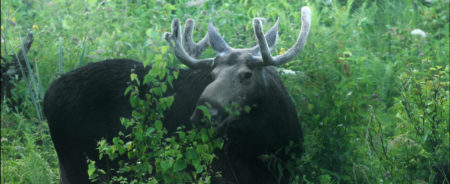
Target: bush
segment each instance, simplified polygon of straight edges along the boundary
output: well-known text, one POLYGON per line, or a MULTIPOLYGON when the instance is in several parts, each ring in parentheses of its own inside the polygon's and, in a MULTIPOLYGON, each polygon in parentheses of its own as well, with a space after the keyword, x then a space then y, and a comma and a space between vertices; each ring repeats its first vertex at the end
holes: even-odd
POLYGON ((157 60, 142 82, 139 80, 136 74, 131 74, 131 80, 132 84, 128 87, 125 93, 130 95, 130 102, 134 110, 132 114, 133 118, 129 119, 122 119, 122 123, 126 129, 126 132, 120 132, 118 137, 114 137, 110 143, 105 140, 99 141, 100 160, 104 157, 111 160, 119 161, 119 169, 106 171, 95 168, 95 162, 90 163, 88 172, 92 181, 105 180, 111 183, 191 183, 210 183, 211 177, 220 173, 213 173, 210 165, 215 157, 214 152, 217 149, 221 149, 223 145, 223 140, 215 137, 215 128, 211 127, 204 127, 190 130, 186 130, 182 127, 178 128, 175 134, 169 134, 165 129, 162 122, 163 112, 171 106, 173 101, 173 96, 163 96, 169 86, 172 86, 172 81, 177 75, 176 71, 172 74, 165 68, 166 64, 163 60, 157 60), (141 94, 142 85, 152 86, 146 94, 141 94))

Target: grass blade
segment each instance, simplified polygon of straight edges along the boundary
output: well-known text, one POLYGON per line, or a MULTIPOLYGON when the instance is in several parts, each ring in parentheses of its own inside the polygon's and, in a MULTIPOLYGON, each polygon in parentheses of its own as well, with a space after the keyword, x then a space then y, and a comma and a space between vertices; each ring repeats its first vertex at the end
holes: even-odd
POLYGON ((44 98, 44 91, 42 85, 42 83, 40 77, 39 68, 37 64, 38 63, 35 63, 36 73, 36 77, 38 82, 38 86, 40 94, 40 100, 43 100, 44 98))
POLYGON ((85 37, 83 44, 82 52, 80 57, 78 67, 81 67, 83 63, 82 63, 85 53, 86 47, 87 41, 86 43, 87 39, 85 37))
POLYGON ((59 75, 61 76, 63 72, 62 64, 63 60, 63 56, 62 43, 62 37, 59 37, 59 75))
POLYGON ((33 76, 33 71, 29 62, 25 48, 21 40, 21 52, 23 57, 25 61, 26 66, 28 71, 28 73, 30 77, 29 80, 30 78, 29 82, 31 82, 31 85, 33 90, 35 94, 35 97, 39 97, 39 90, 37 88, 37 84, 33 76))
MULTIPOLYGON (((7 35, 6 34, 6 32, 5 30, 3 33, 2 31, 1 39, 2 37, 2 41, 7 42, 6 37, 6 35, 4 38, 3 34, 7 35)), ((4 45, 4 49, 5 55, 9 55, 8 54, 7 44, 2 44, 4 45)), ((4 29, 6 30, 6 28, 4 29)))
MULTIPOLYGON (((28 90, 27 90, 30 96, 34 107, 35 107, 36 113, 40 122, 42 122, 42 117, 40 109, 39 103, 37 103, 36 97, 33 92, 31 85, 27 76, 25 72, 24 67, 20 62, 19 57, 20 56, 16 55, 17 60, 24 80, 28 90)), ((28 60, 26 56, 26 52, 22 42, 21 40, 21 44, 22 54, 26 61, 27 65, 29 65, 28 60)), ((32 73, 30 73, 31 78, 34 80, 32 76, 32 73)), ((32 67, 26 66, 30 68, 32 67)))

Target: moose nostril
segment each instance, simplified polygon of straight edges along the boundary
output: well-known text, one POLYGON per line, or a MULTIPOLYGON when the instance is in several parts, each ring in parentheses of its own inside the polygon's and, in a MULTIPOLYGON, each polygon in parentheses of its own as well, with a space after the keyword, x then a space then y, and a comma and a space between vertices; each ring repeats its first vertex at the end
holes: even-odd
POLYGON ((209 112, 212 117, 218 116, 219 114, 219 110, 215 108, 209 108, 209 112))
POLYGON ((251 79, 252 73, 251 72, 247 72, 246 74, 245 72, 245 78, 249 79, 250 77, 251 79))
POLYGON ((240 74, 241 79, 247 80, 251 78, 252 76, 252 72, 244 72, 240 74))

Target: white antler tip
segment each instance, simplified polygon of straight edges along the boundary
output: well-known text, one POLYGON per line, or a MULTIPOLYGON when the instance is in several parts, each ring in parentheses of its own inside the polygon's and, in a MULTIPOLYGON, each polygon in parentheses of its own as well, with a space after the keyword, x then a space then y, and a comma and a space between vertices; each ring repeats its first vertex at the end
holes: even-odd
POLYGON ((192 25, 193 23, 194 25, 194 20, 190 18, 188 20, 187 18, 186 24, 192 25))
POLYGON ((309 7, 305 6, 306 7, 302 7, 301 11, 303 19, 304 18, 310 18, 311 16, 311 11, 309 7))
POLYGON ((254 26, 258 28, 261 27, 261 23, 260 19, 256 18, 254 18, 253 21, 254 26))

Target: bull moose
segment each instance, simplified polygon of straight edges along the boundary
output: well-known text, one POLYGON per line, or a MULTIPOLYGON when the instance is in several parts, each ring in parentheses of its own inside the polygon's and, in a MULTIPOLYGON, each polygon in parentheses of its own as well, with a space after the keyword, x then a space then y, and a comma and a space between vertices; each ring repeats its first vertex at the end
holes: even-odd
MULTIPOLYGON (((207 35, 197 43, 192 40, 193 20, 187 20, 183 33, 178 19, 172 20, 172 33, 165 33, 165 37, 177 59, 189 68, 179 70, 179 76, 173 83, 173 87, 167 90, 167 95, 174 95, 174 103, 164 114, 164 126, 170 132, 187 122, 197 122, 202 115, 201 111, 196 108, 198 105, 207 104, 211 114, 218 122, 217 127, 220 134, 227 137, 225 143, 227 151, 218 152, 212 168, 222 173, 222 178, 213 178, 213 183, 274 183, 278 182, 259 158, 261 154, 272 153, 293 141, 298 146, 295 151, 300 154, 302 150, 303 135, 294 105, 283 85, 275 66, 285 64, 294 58, 304 47, 310 28, 311 13, 309 7, 303 7, 301 31, 293 47, 283 54, 272 57, 271 52, 278 38, 278 22, 264 35, 261 20, 253 19, 254 29, 258 44, 252 48, 236 49, 229 46, 220 35, 212 23, 209 23, 207 35), (250 112, 233 117, 224 108, 233 103, 241 106, 252 105, 250 112), (199 59, 200 55, 210 45, 216 52, 215 58, 199 59)), ((128 85, 131 69, 141 78, 150 70, 151 66, 144 67, 140 62, 124 59, 113 59, 89 64, 63 75, 52 83, 46 93, 44 101, 44 112, 48 121, 51 135, 58 157, 62 183, 89 183, 86 157, 97 162, 99 168, 106 168, 105 163, 97 158, 96 142, 101 138, 112 138, 123 128, 120 122, 121 117, 131 117, 132 108, 124 92, 128 85)), ((282 180, 282 184, 288 181, 282 180)))

